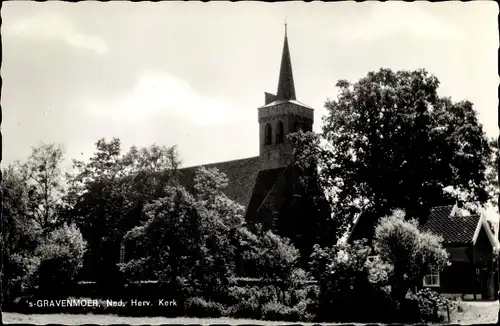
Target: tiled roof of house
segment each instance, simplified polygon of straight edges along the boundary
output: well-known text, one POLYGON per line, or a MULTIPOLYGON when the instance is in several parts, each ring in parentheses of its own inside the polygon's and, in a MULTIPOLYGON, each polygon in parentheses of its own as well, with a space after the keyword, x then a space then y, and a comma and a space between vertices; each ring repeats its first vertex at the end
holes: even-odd
POLYGON ((449 205, 447 206, 441 206, 432 208, 430 212, 429 217, 425 224, 423 225, 422 229, 429 231, 442 237, 445 244, 468 244, 473 241, 474 235, 480 221, 480 215, 458 216, 451 216, 453 205, 449 205))
MULTIPOLYGON (((446 206, 440 206, 432 208, 426 221, 421 228, 422 230, 429 231, 442 237, 445 244, 468 244, 472 242, 481 217, 478 214, 466 216, 451 216, 454 205, 448 205, 446 206)), ((373 239, 374 232, 378 219, 365 211, 358 219, 353 226, 348 238, 349 242, 366 238, 369 242, 373 239)))
POLYGON ((224 193, 231 199, 239 203, 245 207, 247 207, 250 201, 260 167, 260 160, 259 156, 230 161, 209 164, 184 168, 179 170, 181 183, 191 191, 194 185, 194 177, 198 168, 202 166, 209 168, 216 168, 227 176, 228 180, 228 186, 224 189, 224 193))

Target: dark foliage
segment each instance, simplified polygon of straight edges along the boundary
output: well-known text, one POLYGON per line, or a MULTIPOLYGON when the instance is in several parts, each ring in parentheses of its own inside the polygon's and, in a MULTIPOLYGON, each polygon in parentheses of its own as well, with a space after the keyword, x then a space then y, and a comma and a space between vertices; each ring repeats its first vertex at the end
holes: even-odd
POLYGON ((352 84, 346 81, 338 81, 339 94, 337 99, 328 100, 325 105, 329 113, 325 115, 322 136, 311 133, 299 133, 294 136, 296 147, 295 153, 297 164, 302 167, 319 166, 322 188, 327 190, 336 224, 336 231, 341 236, 357 214, 363 211, 370 211, 379 216, 384 216, 397 207, 403 209, 412 217, 425 218, 430 207, 447 204, 459 195, 464 201, 484 204, 489 199, 485 174, 491 149, 472 103, 465 101, 454 103, 448 98, 440 98, 436 92, 440 81, 423 70, 394 72, 388 69, 380 69, 352 84), (443 192, 445 187, 454 188, 454 193, 443 192))

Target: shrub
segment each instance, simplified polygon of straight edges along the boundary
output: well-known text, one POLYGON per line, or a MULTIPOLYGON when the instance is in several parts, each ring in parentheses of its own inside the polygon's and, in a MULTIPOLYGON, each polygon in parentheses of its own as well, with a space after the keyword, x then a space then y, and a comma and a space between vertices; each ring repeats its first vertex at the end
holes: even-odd
POLYGON ((243 286, 245 287, 238 286, 234 286, 230 288, 229 297, 232 303, 237 303, 243 301, 251 301, 255 302, 260 305, 262 305, 268 302, 275 301, 276 297, 275 289, 270 286, 243 286))
POLYGON ((78 228, 74 225, 70 225, 64 224, 64 225, 48 234, 37 248, 35 254, 41 261, 39 268, 39 288, 44 295, 59 296, 64 297, 67 291, 74 282, 76 276, 83 264, 83 258, 86 248, 86 242, 83 238, 78 228))
MULTIPOLYGON (((317 313, 318 317, 324 321, 367 321, 379 318, 387 319, 393 306, 387 288, 387 284, 392 267, 378 258, 368 260, 372 250, 362 242, 356 242, 352 244, 341 244, 328 248, 315 247, 311 257, 311 271, 319 286, 317 313), (363 310, 363 314, 353 314, 361 305, 363 310)), ((310 297, 314 297, 313 291, 310 297)))
POLYGON ((262 318, 266 320, 279 321, 294 321, 292 320, 291 320, 291 316, 292 312, 290 308, 280 303, 274 302, 270 302, 263 305, 262 310, 262 318))
POLYGON ((292 307, 287 306, 281 303, 275 302, 270 302, 263 305, 262 310, 262 317, 264 320, 281 321, 288 321, 292 322, 301 321, 308 321, 312 319, 312 315, 307 313, 308 303, 309 302, 303 301, 292 307))
POLYGON ((426 288, 417 292, 415 296, 417 300, 420 314, 421 321, 430 322, 436 322, 441 321, 440 312, 444 310, 451 305, 448 299, 440 296, 437 292, 428 288, 426 288))
POLYGON ((414 293, 408 292, 404 300, 401 305, 396 305, 397 309, 398 317, 397 322, 403 322, 414 323, 421 322, 421 316, 418 298, 414 293))
POLYGON ((237 318, 260 319, 262 318, 261 305, 256 302, 257 301, 251 300, 243 300, 229 307, 227 314, 232 317, 237 318))
POLYGON ((190 298, 186 300, 184 306, 185 312, 188 316, 193 317, 213 317, 215 318, 223 316, 226 312, 225 308, 222 304, 210 301, 206 301, 205 299, 198 297, 193 297, 195 298, 190 298))
POLYGON ((292 289, 290 292, 290 305, 295 305, 302 301, 308 300, 313 303, 318 299, 319 295, 319 287, 316 285, 305 285, 305 286, 298 288, 292 289))
MULTIPOLYGON (((19 254, 15 253, 8 257, 11 278, 3 281, 5 289, 7 293, 3 292, 5 297, 13 299, 16 297, 25 295, 33 292, 36 288, 38 281, 38 270, 40 266, 40 259, 28 253, 19 254)), ((2 271, 2 277, 4 272, 2 271)))
POLYGON ((394 267, 390 273, 390 281, 392 296, 395 301, 401 305, 405 300, 408 290, 419 285, 423 277, 428 273, 440 271, 448 264, 448 253, 442 246, 442 238, 431 233, 422 231, 419 228, 418 221, 414 220, 407 221, 403 210, 394 210, 390 216, 383 217, 376 227, 373 243, 375 251, 382 261, 394 267))
POLYGON ((296 304, 293 307, 297 314, 299 322, 300 321, 309 322, 314 320, 315 319, 316 311, 316 304, 315 300, 310 298, 306 298, 306 299, 300 301, 296 304))
POLYGON ((278 302, 279 295, 277 295, 275 286, 270 285, 262 286, 234 286, 230 288, 229 296, 231 305, 227 310, 227 314, 235 318, 263 319, 281 321, 309 321, 313 319, 316 306, 315 300, 317 295, 317 286, 313 285, 308 285, 298 289, 291 291, 285 302, 278 302))
POLYGON ((229 298, 231 305, 228 314, 236 318, 241 318, 262 319, 262 312, 261 310, 263 305, 269 302, 275 301, 277 297, 275 291, 274 287, 268 286, 234 286, 229 288, 229 298))

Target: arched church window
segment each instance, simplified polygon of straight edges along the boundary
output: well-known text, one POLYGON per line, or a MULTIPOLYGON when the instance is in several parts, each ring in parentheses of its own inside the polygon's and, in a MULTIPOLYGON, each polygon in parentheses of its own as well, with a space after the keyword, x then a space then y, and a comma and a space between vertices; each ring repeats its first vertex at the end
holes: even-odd
POLYGON ((284 128, 283 123, 282 121, 278 121, 276 127, 276 143, 279 144, 284 142, 284 128))
POLYGON ((270 124, 266 124, 265 129, 265 145, 271 145, 272 143, 272 128, 270 124))

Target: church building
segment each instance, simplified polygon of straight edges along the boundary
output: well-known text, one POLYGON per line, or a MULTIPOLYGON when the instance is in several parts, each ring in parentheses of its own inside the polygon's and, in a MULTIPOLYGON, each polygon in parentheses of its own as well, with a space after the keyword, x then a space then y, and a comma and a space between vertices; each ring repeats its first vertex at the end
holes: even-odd
MULTIPOLYGON (((314 112, 312 108, 298 101, 296 95, 288 39, 285 24, 285 34, 278 85, 276 94, 265 93, 265 104, 256 109, 259 126, 259 155, 247 158, 203 165, 207 168, 216 168, 228 177, 228 186, 224 191, 226 195, 246 208, 245 218, 248 224, 259 223, 266 229, 271 229, 278 234, 289 237, 298 248, 309 247, 318 242, 317 238, 325 238, 320 234, 328 231, 324 224, 330 217, 330 210, 323 194, 317 186, 313 193, 320 196, 314 196, 309 188, 307 194, 297 181, 299 170, 293 166, 293 144, 286 136, 299 130, 312 131, 314 120, 314 112)), ((199 166, 180 169, 183 181, 187 188, 192 188, 195 173, 199 166)), ((302 254, 308 255, 309 249, 302 254)))

